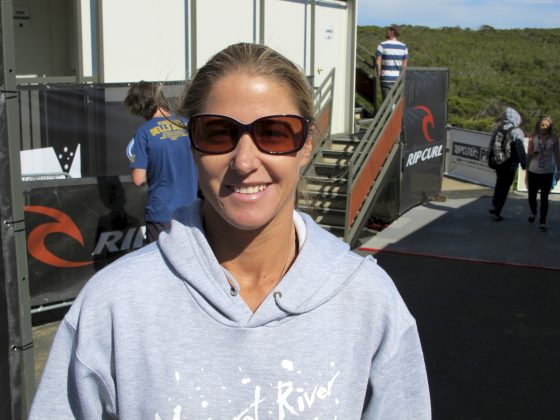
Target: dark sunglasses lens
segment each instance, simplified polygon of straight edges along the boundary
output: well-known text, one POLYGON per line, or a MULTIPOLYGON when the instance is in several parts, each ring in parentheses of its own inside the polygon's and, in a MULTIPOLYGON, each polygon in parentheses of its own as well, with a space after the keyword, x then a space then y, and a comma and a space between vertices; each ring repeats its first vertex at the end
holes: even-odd
POLYGON ((304 123, 301 119, 293 116, 279 116, 275 117, 266 117, 258 120, 253 123, 253 130, 255 141, 261 150, 270 153, 290 153, 299 149, 305 140, 304 123))
POLYGON ((190 134, 193 142, 196 148, 204 152, 211 153, 226 153, 234 149, 239 135, 239 127, 234 121, 218 116, 196 116, 191 119, 191 127, 190 134))

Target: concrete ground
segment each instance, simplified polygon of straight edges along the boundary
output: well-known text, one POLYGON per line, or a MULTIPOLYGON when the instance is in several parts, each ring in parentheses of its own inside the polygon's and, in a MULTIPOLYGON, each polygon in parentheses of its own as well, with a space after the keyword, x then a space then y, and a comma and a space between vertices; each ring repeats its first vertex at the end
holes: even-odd
POLYGON ((33 320, 32 333, 34 345, 35 371, 35 376, 36 382, 38 385, 42 372, 43 368, 46 362, 51 345, 59 325, 66 311, 67 310, 57 310, 33 315, 33 320))
POLYGON ((560 276, 560 197, 556 194, 550 201, 547 233, 539 232, 537 224, 527 223, 529 212, 526 193, 511 192, 502 214, 505 219, 500 222, 493 222, 488 214, 493 190, 445 178, 441 200, 430 202, 409 211, 384 230, 361 242, 360 254, 373 253, 381 266, 390 274, 417 322, 423 346, 430 386, 434 419, 495 420, 560 419, 560 276))
MULTIPOLYGON (((526 193, 511 192, 502 214, 505 219, 501 222, 493 222, 487 213, 493 189, 444 177, 441 196, 406 213, 381 232, 370 232, 362 237, 358 253, 373 253, 380 264, 392 277, 417 321, 423 346, 430 384, 434 420, 491 420, 560 419, 560 285, 560 195, 552 196, 547 233, 538 232, 537 225, 527 223, 528 207, 526 193)), ((64 311, 52 315, 42 314, 41 324, 33 327, 36 373, 39 379, 54 334, 64 311)))

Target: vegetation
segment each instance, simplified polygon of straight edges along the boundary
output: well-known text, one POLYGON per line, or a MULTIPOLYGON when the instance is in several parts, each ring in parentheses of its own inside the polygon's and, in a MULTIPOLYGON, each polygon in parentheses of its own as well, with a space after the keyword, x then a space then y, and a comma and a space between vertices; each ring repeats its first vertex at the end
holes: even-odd
MULTIPOLYGON (((464 29, 457 27, 447 27, 436 29, 419 26, 402 26, 401 40, 407 44, 410 56, 409 67, 446 67, 449 71, 448 121, 452 126, 481 131, 492 131, 505 106, 514 106, 524 118, 522 127, 528 135, 533 130, 537 117, 542 114, 550 114, 560 127, 560 40, 560 29, 524 29, 498 30, 485 24, 477 30, 464 29)), ((358 27, 358 44, 374 53, 377 45, 385 36, 385 28, 373 26, 358 27)))

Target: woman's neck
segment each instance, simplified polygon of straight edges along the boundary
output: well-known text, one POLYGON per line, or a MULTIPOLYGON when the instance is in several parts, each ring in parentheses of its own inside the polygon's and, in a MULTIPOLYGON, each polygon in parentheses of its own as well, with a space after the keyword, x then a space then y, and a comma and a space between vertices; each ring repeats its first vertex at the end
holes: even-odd
POLYGON ((298 250, 296 244, 297 236, 293 222, 293 217, 291 213, 288 220, 285 215, 283 220, 275 220, 260 229, 252 231, 241 230, 230 225, 222 219, 209 225, 205 223, 206 236, 213 251, 219 263, 230 272, 239 286, 241 297, 254 312, 266 297, 280 281, 283 276, 289 269, 296 257, 298 250))
POLYGON ((161 108, 157 108, 157 109, 153 115, 152 118, 161 117, 166 117, 170 115, 165 109, 161 108))

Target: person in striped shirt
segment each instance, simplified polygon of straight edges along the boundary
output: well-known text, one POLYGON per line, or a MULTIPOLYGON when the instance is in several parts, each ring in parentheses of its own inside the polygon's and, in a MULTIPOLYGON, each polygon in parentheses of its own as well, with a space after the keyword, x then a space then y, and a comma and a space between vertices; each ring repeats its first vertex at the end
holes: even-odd
POLYGON ((386 97, 402 71, 406 69, 408 62, 408 50, 406 45, 398 40, 400 33, 400 27, 394 24, 388 27, 385 41, 379 43, 376 52, 376 73, 377 77, 380 81, 382 96, 383 100, 386 97))

